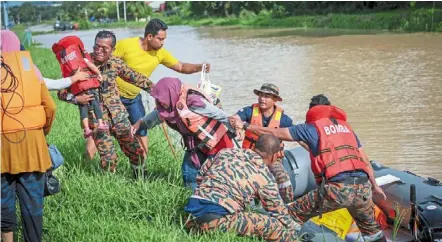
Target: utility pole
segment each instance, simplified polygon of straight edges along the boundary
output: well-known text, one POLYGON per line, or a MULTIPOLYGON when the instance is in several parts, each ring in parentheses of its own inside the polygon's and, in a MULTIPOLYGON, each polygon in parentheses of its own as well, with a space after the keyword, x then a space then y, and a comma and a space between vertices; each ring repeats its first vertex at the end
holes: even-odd
POLYGON ((118 23, 120 20, 119 8, 119 4, 118 0, 116 1, 117 15, 118 23))
POLYGON ((9 18, 7 8, 7 3, 5 0, 3 3, 3 7, 4 15, 3 13, 4 19, 5 28, 8 29, 9 23, 9 18))
POLYGON ((124 21, 126 22, 127 21, 126 14, 126 1, 123 1, 124 13, 124 21))

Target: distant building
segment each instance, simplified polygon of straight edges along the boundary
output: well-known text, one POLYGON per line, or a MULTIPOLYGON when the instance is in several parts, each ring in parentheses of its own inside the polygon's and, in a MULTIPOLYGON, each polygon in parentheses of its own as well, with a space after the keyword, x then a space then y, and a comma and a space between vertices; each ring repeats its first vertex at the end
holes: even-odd
POLYGON ((166 1, 146 1, 145 3, 151 7, 154 13, 155 12, 162 12, 166 10, 166 1))

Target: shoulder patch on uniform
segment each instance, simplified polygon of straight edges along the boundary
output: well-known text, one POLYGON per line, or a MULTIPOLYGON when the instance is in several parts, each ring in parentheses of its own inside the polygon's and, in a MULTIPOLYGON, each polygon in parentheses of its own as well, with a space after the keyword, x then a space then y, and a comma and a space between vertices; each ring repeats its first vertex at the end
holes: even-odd
POLYGON ((184 107, 184 105, 180 102, 178 102, 177 105, 177 109, 182 110, 184 107))

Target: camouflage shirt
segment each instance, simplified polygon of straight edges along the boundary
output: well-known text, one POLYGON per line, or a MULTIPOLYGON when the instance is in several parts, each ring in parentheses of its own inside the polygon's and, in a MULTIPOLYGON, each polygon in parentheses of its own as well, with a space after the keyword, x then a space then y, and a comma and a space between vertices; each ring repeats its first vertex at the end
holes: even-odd
POLYGON ((277 219, 288 229, 294 229, 298 226, 290 216, 288 210, 279 193, 277 184, 274 177, 259 155, 253 151, 248 149, 223 149, 212 159, 208 159, 201 168, 197 181, 199 185, 192 197, 193 198, 207 200, 219 204, 232 214, 239 212, 244 211, 246 204, 250 204, 255 198, 259 199, 264 209, 273 217, 277 219))
MULTIPOLYGON (((115 124, 128 117, 128 114, 120 99, 120 94, 116 85, 116 79, 119 77, 126 81, 139 87, 149 92, 153 85, 149 78, 129 68, 125 62, 119 58, 112 56, 107 62, 99 66, 98 66, 103 77, 100 87, 98 89, 98 93, 102 109, 103 109, 103 118, 113 122, 115 124)), ((72 103, 72 97, 69 98, 69 88, 58 91, 58 99, 72 103)))

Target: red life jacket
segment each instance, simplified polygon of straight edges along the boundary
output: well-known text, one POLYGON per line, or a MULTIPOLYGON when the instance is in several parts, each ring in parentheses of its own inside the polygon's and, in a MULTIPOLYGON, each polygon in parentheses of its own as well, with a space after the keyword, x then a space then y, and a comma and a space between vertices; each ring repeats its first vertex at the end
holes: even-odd
MULTIPOLYGON (((252 115, 250 123, 251 124, 263 127, 263 115, 260 109, 259 104, 253 104, 252 107, 252 115)), ((273 114, 267 127, 272 128, 280 128, 280 123, 284 110, 280 107, 275 105, 276 109, 273 114)), ((243 141, 242 148, 247 149, 252 149, 254 146, 256 141, 259 137, 255 133, 248 131, 245 132, 245 137, 243 141)), ((284 157, 284 143, 281 142, 281 149, 277 154, 277 158, 281 158, 284 157)))
POLYGON ((310 150, 311 166, 312 170, 315 176, 316 181, 319 185, 324 176, 326 180, 343 172, 350 171, 364 171, 368 176, 368 169, 366 164, 363 160, 358 148, 357 141, 352 128, 346 121, 346 115, 344 111, 334 106, 328 105, 319 105, 309 109, 307 113, 307 123, 313 124, 317 130, 319 138, 319 153, 315 158, 310 150), (335 119, 337 124, 333 123, 331 118, 335 119))
MULTIPOLYGON (((69 77, 75 74, 75 73, 79 68, 91 75, 97 75, 88 68, 86 63, 84 59, 85 58, 92 62, 92 60, 88 53, 85 51, 83 42, 79 38, 75 36, 68 36, 63 38, 57 43, 53 44, 52 49, 60 65, 63 77, 69 77)), ((97 88, 101 85, 99 81, 95 76, 86 80, 81 80, 74 83, 70 86, 70 92, 74 95, 92 88, 97 88)))

